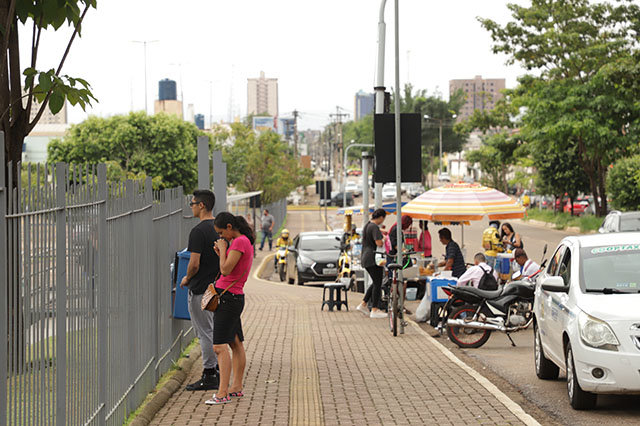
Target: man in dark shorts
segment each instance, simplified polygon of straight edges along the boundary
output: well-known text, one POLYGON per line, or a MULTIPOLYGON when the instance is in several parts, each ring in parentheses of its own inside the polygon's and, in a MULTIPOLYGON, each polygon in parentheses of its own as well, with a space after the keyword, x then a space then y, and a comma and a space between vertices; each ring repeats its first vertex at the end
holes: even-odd
POLYGON ((190 231, 188 246, 188 251, 191 253, 186 275, 180 285, 189 287, 188 298, 188 308, 192 324, 201 345, 204 371, 201 379, 191 384, 187 385, 186 389, 193 391, 218 389, 219 381, 217 357, 213 349, 213 339, 214 313, 200 308, 202 297, 209 284, 214 282, 219 274, 219 257, 214 250, 214 244, 220 237, 215 230, 212 212, 215 202, 215 195, 210 190, 195 190, 190 205, 194 217, 198 217, 201 221, 190 231))
POLYGON ((438 232, 441 243, 446 246, 445 260, 437 265, 441 267, 444 266, 444 270, 452 270, 452 276, 458 278, 463 275, 466 269, 463 255, 458 244, 452 240, 451 231, 447 228, 441 228, 438 232))
POLYGON ((375 254, 378 247, 383 247, 383 237, 381 232, 379 226, 386 218, 386 211, 383 209, 378 209, 373 212, 371 220, 367 223, 363 229, 361 263, 372 279, 372 283, 367 291, 363 301, 355 308, 372 318, 384 318, 388 315, 379 309, 382 282, 384 269, 376 263, 375 254), (368 310, 367 305, 370 299, 372 303, 371 313, 368 310))

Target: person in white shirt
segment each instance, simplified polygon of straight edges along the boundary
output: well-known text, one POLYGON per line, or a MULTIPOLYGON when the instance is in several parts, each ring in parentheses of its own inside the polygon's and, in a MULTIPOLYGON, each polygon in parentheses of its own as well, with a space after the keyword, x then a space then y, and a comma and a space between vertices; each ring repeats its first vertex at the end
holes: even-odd
POLYGON ((497 281, 498 275, 496 271, 486 263, 486 256, 482 253, 477 253, 474 257, 475 266, 468 269, 458 279, 457 285, 460 286, 470 285, 477 288, 481 279, 485 272, 490 273, 492 272, 497 281))
POLYGON ((522 278, 530 276, 538 272, 540 267, 537 263, 530 259, 528 257, 525 251, 521 248, 517 248, 514 252, 514 259, 516 263, 520 266, 520 277, 522 278))

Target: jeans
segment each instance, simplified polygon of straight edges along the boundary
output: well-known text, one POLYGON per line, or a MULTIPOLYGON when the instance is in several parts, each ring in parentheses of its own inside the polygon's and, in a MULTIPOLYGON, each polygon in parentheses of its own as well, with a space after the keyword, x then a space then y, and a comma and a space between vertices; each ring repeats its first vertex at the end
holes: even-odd
POLYGON ((260 247, 261 251, 264 247, 265 242, 268 237, 269 243, 269 250, 273 249, 272 248, 272 239, 273 239, 272 235, 272 231, 268 230, 263 230, 261 231, 262 235, 262 239, 260 247))
POLYGON ((496 257, 492 256, 489 256, 485 254, 486 262, 488 266, 495 269, 496 257))
POLYGON ((217 357, 213 349, 214 325, 214 313, 201 309, 201 301, 204 294, 193 294, 189 289, 188 296, 188 309, 193 327, 200 342, 202 352, 203 364, 203 369, 213 369, 218 365, 217 357))
POLYGON ((383 267, 378 266, 374 265, 365 268, 367 272, 368 272, 372 279, 372 283, 369 287, 367 291, 363 300, 367 304, 371 299, 371 303, 374 308, 379 308, 381 293, 381 288, 383 276, 383 267))

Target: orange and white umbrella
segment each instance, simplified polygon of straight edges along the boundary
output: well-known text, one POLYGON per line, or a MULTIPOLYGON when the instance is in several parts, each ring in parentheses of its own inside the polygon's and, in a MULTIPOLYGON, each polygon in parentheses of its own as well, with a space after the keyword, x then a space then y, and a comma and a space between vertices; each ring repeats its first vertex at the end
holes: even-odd
POLYGON ((410 216, 415 219, 424 219, 437 222, 456 222, 482 220, 486 215, 490 219, 511 219, 524 217, 525 209, 514 200, 505 194, 495 189, 483 186, 479 184, 455 183, 430 190, 409 202, 402 209, 402 213, 410 216))

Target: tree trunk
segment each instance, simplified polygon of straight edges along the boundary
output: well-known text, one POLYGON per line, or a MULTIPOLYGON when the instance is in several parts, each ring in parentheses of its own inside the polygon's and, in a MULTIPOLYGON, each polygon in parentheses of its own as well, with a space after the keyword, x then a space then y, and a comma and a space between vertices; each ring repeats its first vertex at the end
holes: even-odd
MULTIPOLYGON (((598 170, 598 184, 599 194, 601 198, 599 204, 599 210, 595 213, 600 217, 606 216, 607 212, 607 206, 606 189, 605 182, 606 168, 601 165, 598 170)), ((596 199, 595 194, 593 199, 596 199)))

